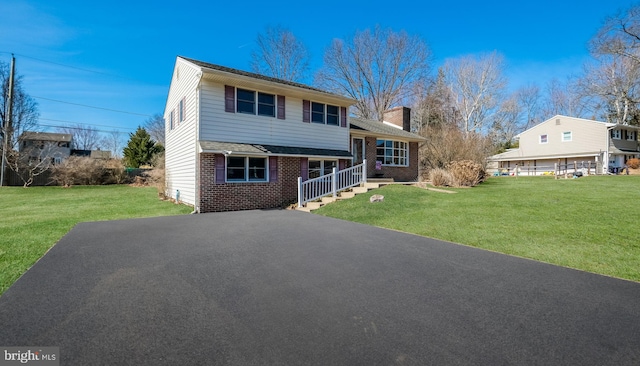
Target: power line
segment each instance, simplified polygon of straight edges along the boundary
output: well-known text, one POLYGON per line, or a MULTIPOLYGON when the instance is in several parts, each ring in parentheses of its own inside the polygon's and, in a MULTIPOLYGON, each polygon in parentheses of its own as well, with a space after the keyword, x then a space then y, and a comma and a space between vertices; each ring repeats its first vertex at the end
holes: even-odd
POLYGON ((128 130, 134 131, 137 129, 135 128, 121 127, 117 126, 107 125, 96 124, 87 122, 77 122, 65 120, 52 119, 48 118, 38 118, 41 120, 56 122, 70 123, 78 125, 85 125, 110 128, 128 130))
POLYGON ((98 74, 113 77, 129 80, 137 82, 141 82, 140 80, 136 80, 131 78, 119 75, 111 74, 94 70, 87 69, 69 65, 64 64, 50 61, 26 55, 1 51, 0 53, 9 54, 14 54, 26 58, 34 60, 45 63, 47 63, 68 68, 86 72, 98 74))
POLYGON ((75 103, 58 100, 44 97, 34 96, 32 95, 33 98, 41 99, 55 102, 73 105, 79 106, 96 109, 109 111, 114 112, 127 114, 148 117, 152 117, 152 115, 138 113, 132 112, 123 111, 106 108, 75 103))
MULTIPOLYGON (((47 127, 65 129, 87 130, 90 130, 87 128, 77 127, 73 127, 61 125, 57 125, 39 124, 39 126, 43 127, 47 127)), ((125 134, 129 133, 124 131, 110 130, 112 131, 104 130, 92 129, 92 131, 94 131, 102 133, 111 133, 115 132, 119 134, 125 134)))

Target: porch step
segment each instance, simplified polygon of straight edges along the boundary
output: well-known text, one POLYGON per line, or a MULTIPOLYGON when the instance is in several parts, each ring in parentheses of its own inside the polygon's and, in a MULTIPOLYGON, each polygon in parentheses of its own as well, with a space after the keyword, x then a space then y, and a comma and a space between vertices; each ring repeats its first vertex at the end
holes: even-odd
POLYGON ((323 204, 326 204, 331 203, 336 201, 336 198, 332 197, 322 197, 321 201, 322 201, 323 204))
POLYGON ((376 189, 380 187, 380 183, 371 182, 367 182, 366 184, 365 182, 363 186, 368 189, 376 189))
POLYGON ((325 204, 322 202, 308 202, 305 206, 311 210, 314 210, 319 208, 325 204))
POLYGON ((338 197, 338 199, 349 199, 355 197, 356 193, 355 193, 351 191, 349 192, 341 192, 338 197))
POLYGON ((370 189, 365 186, 361 187, 355 187, 351 190, 356 194, 363 193, 365 193, 370 189))

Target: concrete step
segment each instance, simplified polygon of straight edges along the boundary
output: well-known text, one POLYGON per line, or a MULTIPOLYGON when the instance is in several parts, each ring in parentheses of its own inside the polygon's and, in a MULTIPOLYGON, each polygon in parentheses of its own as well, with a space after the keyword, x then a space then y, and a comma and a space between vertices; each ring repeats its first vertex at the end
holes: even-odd
POLYGON ((380 187, 380 184, 378 183, 370 182, 366 182, 368 183, 364 183, 364 187, 370 189, 376 189, 380 187))
POLYGON ((362 193, 366 193, 369 189, 366 187, 354 187, 352 190, 353 192, 357 194, 362 193))
POLYGON ((321 202, 308 202, 305 206, 311 210, 314 210, 319 208, 325 204, 321 202))
POLYGON ((323 204, 326 204, 331 203, 336 201, 336 198, 332 197, 322 197, 321 201, 322 201, 323 204))
POLYGON ((341 192, 338 197, 338 199, 349 199, 354 197, 355 195, 355 193, 353 192, 341 192))
POLYGON ((304 207, 296 207, 295 210, 299 211, 306 212, 310 213, 312 210, 310 208, 306 207, 302 206, 304 207))

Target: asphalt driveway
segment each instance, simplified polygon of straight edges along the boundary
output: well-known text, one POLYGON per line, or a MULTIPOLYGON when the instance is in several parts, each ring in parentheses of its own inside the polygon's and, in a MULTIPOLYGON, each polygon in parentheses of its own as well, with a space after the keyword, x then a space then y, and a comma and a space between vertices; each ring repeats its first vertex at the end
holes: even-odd
POLYGON ((0 298, 0 346, 60 346, 61 365, 503 365, 640 365, 640 284, 553 266, 435 240, 294 211, 247 211, 79 224, 0 298))

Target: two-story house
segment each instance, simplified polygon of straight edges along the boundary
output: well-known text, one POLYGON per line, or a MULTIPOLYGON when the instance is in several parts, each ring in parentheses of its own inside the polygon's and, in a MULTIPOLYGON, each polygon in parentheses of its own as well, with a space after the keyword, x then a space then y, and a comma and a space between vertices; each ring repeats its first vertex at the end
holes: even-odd
POLYGON ((598 168, 598 174, 614 171, 624 166, 625 162, 632 158, 640 156, 640 146, 638 142, 638 133, 640 128, 633 126, 608 123, 585 119, 557 115, 525 131, 518 135, 519 147, 491 157, 488 160, 498 164, 497 168, 513 169, 517 163, 522 172, 528 172, 532 174, 541 174, 554 170, 554 164, 568 166, 572 169, 588 167, 598 168), (578 167, 573 166, 574 162, 578 163, 578 167))
POLYGON ((355 100, 309 86, 182 57, 178 57, 175 64, 164 114, 166 129, 165 157, 167 194, 175 199, 193 205, 197 212, 224 211, 281 207, 296 202, 298 190, 297 181, 299 176, 303 181, 330 173, 334 167, 340 170, 367 159, 369 168, 368 175, 405 180, 416 180, 418 173, 418 143, 425 139, 409 131, 409 110, 401 107, 388 112, 389 123, 348 118, 348 109, 355 100))
POLYGON ((164 115, 166 126, 165 164, 167 193, 172 197, 192 205, 199 212, 222 211, 281 207, 297 200, 297 178, 323 174, 334 166, 345 167, 352 162, 347 115, 348 108, 354 100, 307 86, 182 57, 178 57, 175 64, 164 115))
POLYGON ((51 159, 52 164, 58 164, 71 155, 72 134, 25 131, 20 137, 19 151, 29 160, 51 159))

